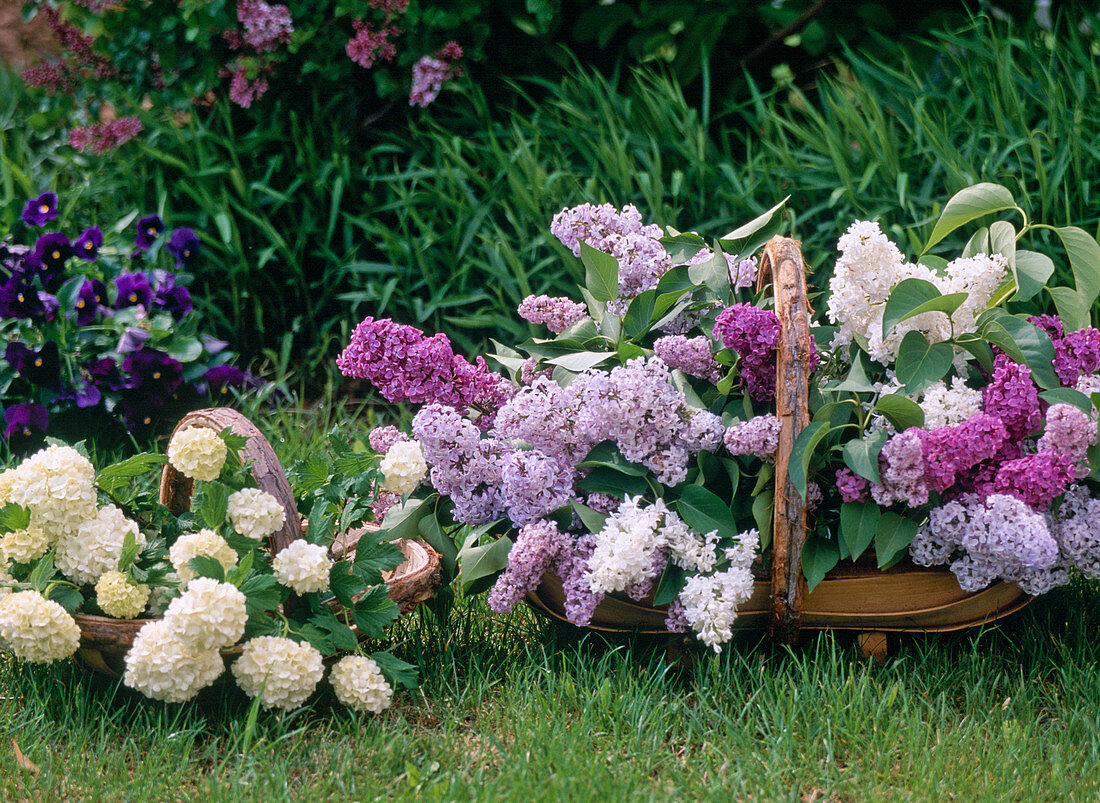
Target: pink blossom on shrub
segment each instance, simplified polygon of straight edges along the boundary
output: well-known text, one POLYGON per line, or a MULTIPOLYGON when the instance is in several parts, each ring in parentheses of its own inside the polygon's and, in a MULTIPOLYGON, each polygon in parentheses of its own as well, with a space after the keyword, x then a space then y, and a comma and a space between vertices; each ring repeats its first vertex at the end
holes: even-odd
POLYGON ((462 48, 454 41, 448 43, 433 57, 423 56, 412 68, 412 86, 408 105, 425 107, 434 101, 445 82, 461 74, 461 70, 452 63, 463 55, 462 48))
POLYGON ((263 96, 269 88, 266 78, 261 75, 250 82, 248 78, 248 69, 242 65, 238 65, 233 71, 230 86, 230 100, 243 108, 249 108, 253 102, 263 96))
POLYGON ((390 25, 375 31, 372 26, 361 19, 355 19, 352 24, 357 34, 345 45, 345 51, 351 60, 365 69, 370 69, 378 59, 386 61, 392 60, 396 54, 395 45, 390 40, 390 36, 395 37, 401 33, 400 29, 395 26, 390 25))
POLYGON ((87 150, 99 155, 115 149, 130 140, 143 130, 143 125, 137 117, 123 117, 108 123, 99 123, 83 127, 75 127, 70 131, 68 141, 71 146, 83 152, 87 150))
POLYGON ((258 52, 272 51, 278 44, 287 44, 294 29, 290 11, 285 5, 272 6, 261 0, 238 0, 237 15, 244 28, 244 40, 258 52))

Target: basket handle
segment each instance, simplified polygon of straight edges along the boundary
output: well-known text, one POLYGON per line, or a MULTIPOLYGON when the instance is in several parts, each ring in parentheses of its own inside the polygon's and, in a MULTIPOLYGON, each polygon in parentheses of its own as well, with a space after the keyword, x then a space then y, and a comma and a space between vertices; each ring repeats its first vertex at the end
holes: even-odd
POLYGON ((771 276, 775 300, 775 311, 780 323, 777 356, 776 412, 781 424, 776 460, 771 565, 771 607, 769 619, 769 635, 780 643, 793 644, 799 636, 805 592, 805 582, 801 569, 801 552, 806 539, 807 519, 805 502, 791 483, 789 473, 790 458, 795 440, 809 422, 808 412, 810 360, 813 348, 810 330, 811 311, 806 289, 806 267, 798 241, 776 235, 766 244, 760 262, 758 290, 771 276))
MULTIPOLYGON (((230 408, 218 407, 194 411, 184 416, 174 429, 173 434, 189 427, 209 428, 219 433, 228 426, 234 434, 249 438, 247 444, 239 453, 243 461, 252 460, 251 472, 260 489, 273 495, 284 507, 286 514, 284 525, 269 538, 272 552, 277 553, 294 541, 303 538, 300 518, 290 486, 279 460, 270 444, 259 429, 245 416, 230 408)), ((160 485, 160 501, 176 516, 189 510, 194 484, 193 480, 183 475, 167 462, 163 467, 160 485)))

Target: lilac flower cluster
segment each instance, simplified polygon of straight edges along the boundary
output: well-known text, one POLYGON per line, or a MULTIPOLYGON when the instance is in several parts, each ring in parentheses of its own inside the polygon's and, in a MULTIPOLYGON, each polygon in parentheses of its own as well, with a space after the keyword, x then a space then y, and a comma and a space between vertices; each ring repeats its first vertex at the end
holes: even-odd
MULTIPOLYGON (((733 255, 725 253, 723 255, 727 264, 730 286, 735 290, 752 287, 756 283, 758 272, 758 266, 756 257, 739 260, 733 255)), ((704 247, 683 264, 691 266, 700 264, 714 257, 713 251, 704 247)))
POLYGON ((401 432, 395 425, 388 425, 386 426, 373 428, 368 435, 368 442, 372 450, 381 455, 386 454, 395 443, 408 440, 408 436, 401 432))
POLYGON ((562 581, 564 596, 564 610, 568 621, 576 626, 583 627, 589 624, 596 608, 606 595, 592 591, 588 582, 588 564, 596 546, 597 538, 596 534, 586 533, 572 541, 571 545, 562 549, 552 569, 562 581))
POLYGON ((781 422, 776 416, 768 414, 754 417, 747 421, 735 423, 726 430, 724 437, 724 444, 731 455, 751 455, 770 463, 774 463, 779 441, 781 422))
POLYGON ((1014 496, 1036 511, 1046 511, 1054 498, 1062 494, 1075 477, 1075 467, 1068 457, 1051 452, 1040 452, 1004 462, 998 469, 993 487, 994 493, 1014 496))
POLYGON ((68 142, 71 147, 82 152, 88 151, 100 155, 115 150, 138 135, 143 129, 143 125, 139 118, 132 116, 126 116, 107 122, 96 123, 86 126, 76 126, 71 129, 68 136, 68 142))
POLYGON ((573 500, 573 487, 577 472, 564 460, 546 455, 536 450, 517 450, 504 457, 501 469, 501 496, 509 518, 514 525, 521 526, 532 523, 573 500))
POLYGON ((1003 354, 997 356, 993 377, 983 391, 983 411, 1001 419, 1010 440, 1024 439, 1037 429, 1042 419, 1038 392, 1031 378, 1030 369, 1013 361, 1003 354))
POLYGON ((1062 505, 1059 509, 1053 530, 1061 551, 1063 561, 1079 571, 1089 579, 1100 579, 1100 500, 1090 497, 1086 486, 1074 486, 1066 492, 1062 505))
POLYGON ((412 69, 412 83, 409 99, 409 106, 426 107, 436 99, 446 81, 462 75, 462 69, 453 63, 463 55, 462 49, 456 42, 450 42, 433 56, 424 56, 415 63, 412 69))
POLYGON ((779 321, 774 312, 743 303, 739 303, 731 306, 718 315, 715 322, 714 335, 725 347, 734 351, 740 356, 740 370, 742 386, 753 401, 763 403, 774 398, 776 381, 776 352, 779 336, 779 321))
POLYGON ((658 338, 653 345, 653 353, 659 357, 671 368, 678 369, 691 376, 707 380, 712 383, 716 383, 722 378, 722 368, 714 358, 711 342, 704 336, 689 338, 679 334, 675 334, 658 338))
POLYGON ((489 371, 482 357, 473 365, 453 352, 448 338, 443 333, 427 338, 422 331, 410 326, 397 324, 388 319, 376 320, 368 316, 356 328, 348 345, 336 361, 344 376, 368 379, 390 402, 410 402, 418 404, 436 402, 463 410, 472 407, 490 415, 511 395, 511 385, 499 375, 489 371))
POLYGON ((836 471, 836 486, 840 494, 842 502, 866 502, 868 481, 847 468, 843 468, 836 471))
POLYGON ((498 578, 488 597, 488 606, 496 613, 508 613, 524 596, 538 585, 543 575, 552 568, 561 553, 570 550, 570 537, 562 533, 554 523, 546 520, 537 520, 521 528, 508 556, 508 566, 498 578))
POLYGON ((537 378, 541 377, 550 378, 553 372, 551 368, 537 369, 539 359, 536 357, 528 357, 522 364, 520 368, 520 384, 524 386, 531 386, 537 378))
POLYGON ((1029 321, 1045 331, 1051 338, 1055 350, 1054 369, 1064 387, 1075 387, 1080 377, 1090 375, 1100 369, 1100 331, 1093 327, 1087 327, 1067 335, 1059 318, 1049 315, 1032 316, 1029 321))
POLYGON ((494 430, 498 438, 528 445, 547 455, 560 458, 573 465, 581 461, 597 442, 578 428, 572 388, 564 389, 547 376, 537 376, 528 387, 519 389, 515 394, 497 413, 494 430))
POLYGON ((272 6, 261 0, 238 0, 237 9, 238 18, 244 29, 243 40, 258 52, 265 52, 275 49, 279 44, 288 44, 294 29, 293 22, 289 9, 283 5, 272 6))
POLYGON ((925 472, 921 431, 915 428, 911 428, 893 437, 884 444, 879 457, 879 468, 882 484, 871 484, 871 496, 878 505, 887 506, 900 501, 911 507, 916 507, 927 503, 929 490, 925 472))
POLYGON ((1086 460, 1088 449, 1097 443, 1097 425, 1093 419, 1075 406, 1067 404, 1053 404, 1047 411, 1044 435, 1037 442, 1037 451, 1042 452, 1052 452, 1066 457, 1077 468, 1077 477, 1082 478, 1091 472, 1086 460))
POLYGON ((925 475, 932 489, 941 493, 956 484, 964 473, 983 461, 992 459, 999 453, 1007 438, 1006 426, 997 418, 987 414, 977 414, 958 424, 939 427, 927 432, 916 430, 921 438, 925 475))
POLYGON ((545 295, 528 295, 518 307, 518 314, 526 320, 533 323, 546 325, 549 330, 555 334, 559 334, 587 316, 587 307, 585 303, 576 303, 565 297, 552 297, 545 295))

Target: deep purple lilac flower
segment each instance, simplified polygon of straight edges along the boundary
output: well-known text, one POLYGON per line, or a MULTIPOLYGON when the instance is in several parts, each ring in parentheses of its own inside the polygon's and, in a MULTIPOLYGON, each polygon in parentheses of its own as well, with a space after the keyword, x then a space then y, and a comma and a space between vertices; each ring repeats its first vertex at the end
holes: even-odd
POLYGON ((61 391, 61 368, 58 344, 53 341, 48 341, 37 350, 30 349, 25 343, 14 341, 8 344, 5 351, 5 359, 18 373, 20 377, 32 383, 56 392, 61 391))
POLYGON ((152 305, 153 292, 145 272, 125 272, 114 279, 117 293, 114 309, 122 309, 133 306, 141 306, 148 311, 152 305))
POLYGON ((174 256, 177 269, 185 269, 198 256, 200 245, 199 239, 193 230, 189 228, 180 228, 173 231, 165 247, 174 256))
POLYGON ((97 226, 93 226, 80 234, 73 246, 75 255, 89 262, 97 261, 99 249, 103 246, 104 238, 101 229, 97 226))
POLYGON ((41 226, 58 216, 58 198, 55 192, 47 191, 36 198, 28 200, 22 212, 22 219, 28 226, 41 226))
POLYGON ((75 318, 78 325, 83 326, 93 323, 104 309, 107 298, 107 290, 103 283, 98 280, 90 279, 85 279, 74 303, 75 309, 75 318))
POLYGON ((488 597, 488 605, 495 613, 508 613, 525 595, 539 584, 543 574, 549 570, 562 551, 569 548, 570 537, 561 532, 553 521, 539 520, 524 526, 519 532, 515 542, 508 554, 508 565, 496 582, 488 597))
POLYGON ((861 476, 856 474, 846 467, 836 471, 836 486, 840 494, 842 502, 866 502, 868 481, 861 476))
POLYGON ((1000 419, 1003 423, 1010 440, 1020 440, 1028 436, 1038 428, 1042 420, 1038 392, 1031 378, 1030 369, 1013 361, 1003 354, 996 358, 994 374, 990 382, 983 390, 983 411, 1000 419))
POLYGON ((151 215, 142 218, 138 221, 137 228, 137 234, 135 238, 135 244, 140 251, 144 251, 150 248, 156 240, 164 231, 164 225, 158 215, 151 215))
POLYGON ((1062 494, 1075 477, 1075 466, 1069 458, 1052 452, 1040 452, 1006 462, 999 467, 994 484, 996 493, 1014 496, 1036 511, 1046 511, 1055 497, 1062 494))
POLYGON ((1007 440, 1007 432, 1001 420, 991 415, 979 413, 958 424, 939 427, 921 434, 925 476, 933 490, 942 493, 952 486, 969 470, 980 463, 996 457, 1007 440))
POLYGON ((776 352, 779 336, 779 320, 773 311, 761 309, 750 304, 739 303, 731 306, 719 314, 715 321, 714 335, 727 348, 737 353, 740 357, 741 385, 753 401, 763 403, 773 399, 775 395, 776 373, 776 352))
POLYGON ((12 406, 6 409, 4 414, 5 422, 4 438, 10 441, 18 436, 29 437, 36 433, 43 433, 47 430, 49 423, 49 415, 47 410, 43 405, 35 403, 25 403, 12 406))

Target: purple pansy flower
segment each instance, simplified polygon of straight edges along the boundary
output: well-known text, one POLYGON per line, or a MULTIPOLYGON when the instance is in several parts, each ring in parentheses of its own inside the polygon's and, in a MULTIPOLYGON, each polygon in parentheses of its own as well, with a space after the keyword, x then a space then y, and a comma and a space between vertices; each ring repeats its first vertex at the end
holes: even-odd
POLYGON ((117 295, 114 307, 118 309, 139 305, 148 310, 152 302, 153 292, 145 272, 121 273, 115 280, 115 285, 117 289, 117 295))
POLYGON ((102 393, 93 382, 80 380, 74 383, 73 387, 67 389, 56 398, 56 402, 72 401, 78 409, 84 409, 96 406, 102 400, 102 393))
POLYGON ((203 378, 207 385, 209 392, 212 396, 227 395, 230 388, 241 390, 259 388, 263 382, 250 373, 230 365, 222 365, 211 368, 203 374, 203 378))
POLYGON ((158 215, 150 215, 139 220, 137 226, 137 235, 135 239, 135 245, 142 251, 146 250, 151 247, 157 238, 164 230, 164 225, 158 215))
POLYGON ((151 336, 149 332, 138 327, 130 327, 122 335, 116 348, 116 351, 121 354, 127 354, 140 350, 151 336))
POLYGON ((190 294, 186 287, 176 284, 175 274, 159 269, 152 272, 155 283, 155 293, 153 299, 154 304, 159 305, 171 314, 175 320, 179 320, 194 309, 190 294))
POLYGON ((26 319, 46 316, 46 308, 36 288, 31 285, 23 275, 16 273, 10 277, 4 285, 0 287, 0 316, 9 318, 26 319))
POLYGON ((91 382, 97 387, 101 389, 105 388, 111 391, 118 391, 122 389, 123 383, 118 366, 112 358, 102 357, 88 364, 85 370, 91 382))
POLYGON ((123 386, 126 390, 140 392, 131 396, 131 401, 142 399, 150 406, 157 407, 162 406, 170 397, 182 381, 182 367, 181 363, 163 352, 155 349, 144 348, 127 355, 122 364, 122 371, 128 375, 123 386))
POLYGON ((4 415, 6 425, 4 433, 5 439, 11 440, 15 436, 29 437, 36 432, 45 432, 49 423, 48 411, 43 405, 35 403, 24 403, 7 408, 4 415))
POLYGON ((173 231, 166 246, 167 250, 175 257, 177 269, 184 269, 199 254, 199 239, 191 228, 180 228, 173 231))
POLYGON ((44 288, 49 285, 57 275, 63 271, 65 262, 73 255, 73 246, 67 236, 59 232, 52 232, 39 237, 31 255, 31 259, 39 271, 44 288))
POLYGON ((216 355, 229 346, 227 341, 220 340, 208 334, 201 334, 200 339, 206 352, 211 355, 216 355))
POLYGON ((35 198, 27 201, 22 214, 22 219, 28 225, 41 226, 58 215, 57 203, 58 199, 56 193, 48 191, 35 198))
POLYGON ((98 258, 98 249, 103 246, 104 238, 101 230, 98 226, 94 226, 81 233, 74 245, 74 249, 77 256, 88 261, 93 262, 98 258))
POLYGON ((5 352, 5 359, 17 371, 19 375, 32 383, 56 391, 61 391, 60 357, 57 343, 49 340, 37 351, 18 341, 8 343, 5 352))
POLYGON ((98 316, 107 298, 107 291, 105 286, 102 282, 92 279, 85 279, 78 294, 75 304, 76 321, 78 325, 85 326, 93 322, 98 316))
POLYGON ((42 315, 44 320, 51 321, 55 319, 60 309, 60 302, 56 296, 44 291, 38 291, 37 295, 43 307, 42 315))

